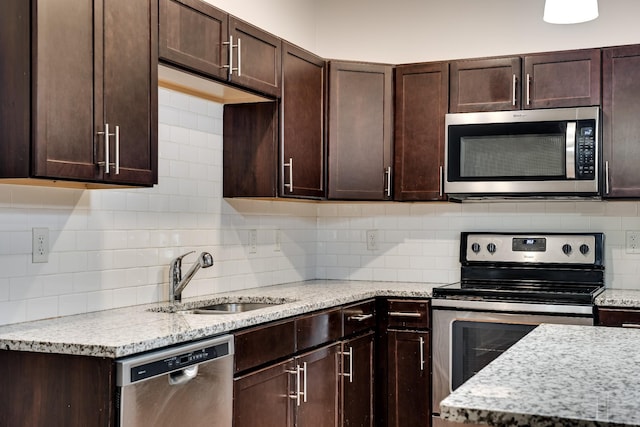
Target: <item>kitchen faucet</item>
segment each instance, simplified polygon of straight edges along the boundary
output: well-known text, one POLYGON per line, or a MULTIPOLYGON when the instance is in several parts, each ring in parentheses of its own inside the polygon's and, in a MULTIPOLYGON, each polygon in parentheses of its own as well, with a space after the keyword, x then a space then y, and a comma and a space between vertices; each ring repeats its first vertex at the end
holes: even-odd
POLYGON ((195 274, 201 267, 206 268, 211 267, 214 263, 212 255, 207 252, 202 252, 198 257, 198 259, 187 272, 184 277, 182 277, 181 266, 183 258, 188 255, 196 251, 191 251, 173 259, 170 264, 170 302, 177 302, 181 301, 181 293, 191 280, 195 274))

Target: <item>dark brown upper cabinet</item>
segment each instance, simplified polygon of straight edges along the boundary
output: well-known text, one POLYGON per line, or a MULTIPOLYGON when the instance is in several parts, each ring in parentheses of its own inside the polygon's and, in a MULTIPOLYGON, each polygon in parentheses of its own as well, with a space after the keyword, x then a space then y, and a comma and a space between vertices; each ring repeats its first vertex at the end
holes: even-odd
POLYGON ((392 196, 392 190, 393 86, 392 80, 393 67, 389 65, 353 62, 331 61, 329 67, 328 158, 328 195, 329 199, 350 200, 389 200, 392 196))
POLYGON ((326 150, 325 122, 326 62, 321 58, 286 42, 283 42, 283 51, 281 115, 281 129, 280 190, 279 194, 283 197, 301 197, 322 198, 326 196, 325 154, 326 150))
POLYGON ((0 18, 0 106, 0 139, 2 143, 0 162, 0 178, 17 178, 14 182, 34 183, 30 178, 42 179, 41 183, 57 181, 59 185, 93 187, 117 185, 151 186, 157 181, 157 2, 153 0, 138 1, 118 0, 106 2, 79 2, 71 0, 41 0, 30 2, 10 0, 3 4, 3 12, 0 18))
POLYGON ((229 104, 224 106, 223 127, 223 197, 277 197, 277 157, 278 125, 278 102, 263 102, 244 104, 229 104))
POLYGON ((395 166, 394 181, 394 199, 400 201, 419 201, 446 200, 443 191, 444 142, 445 127, 444 122, 448 107, 449 71, 448 63, 427 63, 396 66, 395 81, 395 125, 394 162, 395 166))
POLYGON ((523 56, 459 60, 451 62, 450 73, 450 105, 449 109, 451 113, 566 107, 600 105, 600 49, 586 49, 580 50, 534 54, 523 56))
POLYGON ((232 83, 270 96, 279 97, 281 84, 281 39, 230 15, 225 12, 199 0, 160 0, 160 12, 159 45, 160 59, 167 63, 204 76, 232 83))
POLYGON ((640 175, 637 168, 640 163, 640 123, 638 119, 640 112, 640 45, 631 45, 603 50, 603 77, 602 81, 603 95, 603 152, 605 176, 605 182, 603 192, 605 198, 640 198, 640 175))

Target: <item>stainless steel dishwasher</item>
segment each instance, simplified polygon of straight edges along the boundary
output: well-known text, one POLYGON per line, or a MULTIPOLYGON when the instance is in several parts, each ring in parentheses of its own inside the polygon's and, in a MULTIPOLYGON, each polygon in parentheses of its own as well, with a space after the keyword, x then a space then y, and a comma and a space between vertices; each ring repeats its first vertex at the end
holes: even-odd
POLYGON ((134 427, 149 426, 160 427, 187 426, 230 427, 232 422, 233 374, 233 360, 234 348, 232 335, 225 335, 185 345, 121 359, 116 361, 117 375, 116 384, 117 388, 116 405, 120 427, 134 427))

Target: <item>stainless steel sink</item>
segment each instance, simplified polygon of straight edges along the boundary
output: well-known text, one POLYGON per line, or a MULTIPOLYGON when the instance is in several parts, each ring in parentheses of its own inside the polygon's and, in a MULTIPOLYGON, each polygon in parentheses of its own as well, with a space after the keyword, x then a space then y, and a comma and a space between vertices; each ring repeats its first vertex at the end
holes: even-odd
POLYGON ((244 312, 264 308, 275 306, 282 303, 272 303, 250 302, 239 302, 237 303, 222 303, 210 305, 194 309, 193 314, 224 314, 244 312))
POLYGON ((295 300, 286 298, 256 297, 244 297, 234 298, 222 297, 207 300, 168 305, 149 309, 148 311, 166 313, 197 314, 229 314, 238 313, 272 307, 287 303, 294 302, 295 300))

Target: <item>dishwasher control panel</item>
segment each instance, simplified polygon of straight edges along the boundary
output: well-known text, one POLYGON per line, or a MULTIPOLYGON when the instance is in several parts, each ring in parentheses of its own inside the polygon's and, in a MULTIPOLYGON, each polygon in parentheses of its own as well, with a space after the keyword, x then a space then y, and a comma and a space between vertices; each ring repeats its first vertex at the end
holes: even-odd
POLYGON ((229 335, 216 338, 141 355, 131 357, 117 361, 117 385, 121 386, 165 374, 233 354, 233 337, 229 335))

